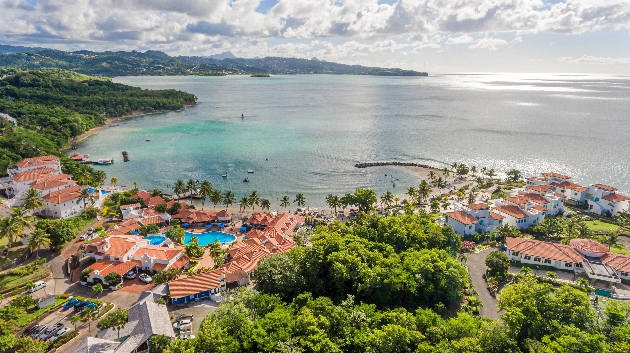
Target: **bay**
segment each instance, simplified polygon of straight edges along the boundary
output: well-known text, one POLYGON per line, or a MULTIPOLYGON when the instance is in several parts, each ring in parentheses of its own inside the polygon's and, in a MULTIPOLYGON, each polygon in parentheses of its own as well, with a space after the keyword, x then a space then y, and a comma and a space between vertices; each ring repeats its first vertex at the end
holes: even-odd
POLYGON ((170 192, 175 179, 209 179, 216 188, 233 191, 239 199, 255 189, 277 207, 282 196, 304 193, 309 206, 323 207, 327 193, 342 194, 360 187, 375 188, 379 195, 388 190, 401 195, 408 186, 419 184, 421 178, 410 170, 394 167, 358 169, 353 164, 363 161, 411 161, 443 167, 445 163, 459 162, 504 172, 514 167, 528 175, 545 171, 556 171, 570 175, 580 184, 602 183, 618 187, 622 193, 630 194, 630 116, 630 78, 621 76, 540 74, 460 74, 423 77, 396 77, 305 75, 253 78, 246 76, 204 77, 117 77, 116 82, 151 89, 180 89, 198 96, 198 104, 179 111, 142 116, 120 122, 119 126, 104 129, 79 143, 79 152, 91 154, 92 159, 113 158, 117 161, 110 166, 94 166, 118 178, 122 186, 137 181, 141 188, 170 192), (123 164, 121 153, 128 150, 131 161, 123 164), (222 171, 228 172, 228 178, 221 178, 222 171), (241 181, 247 176, 251 179, 248 184, 241 181))

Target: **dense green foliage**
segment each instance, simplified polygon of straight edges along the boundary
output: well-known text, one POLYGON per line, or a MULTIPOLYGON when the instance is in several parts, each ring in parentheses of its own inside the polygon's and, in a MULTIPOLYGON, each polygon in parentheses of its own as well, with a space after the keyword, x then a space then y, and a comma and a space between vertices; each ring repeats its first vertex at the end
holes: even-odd
POLYGON ((255 271, 257 288, 266 293, 279 295, 283 300, 291 300, 301 293, 310 291, 315 296, 327 296, 337 303, 352 294, 359 301, 375 305, 380 308, 390 308, 403 307, 413 310, 419 307, 443 307, 458 302, 468 282, 466 269, 448 253, 459 246, 459 238, 448 228, 443 229, 424 217, 412 216, 391 217, 363 216, 351 227, 337 222, 328 227, 319 227, 312 241, 312 247, 298 247, 285 254, 272 256, 262 261, 255 271))
POLYGON ((28 50, 22 52, 0 55, 0 66, 14 66, 32 69, 45 68, 57 68, 73 70, 87 74, 97 74, 109 76, 156 75, 222 75, 226 73, 241 74, 269 73, 274 74, 344 74, 394 76, 422 76, 427 74, 415 71, 392 68, 388 69, 355 65, 340 64, 326 61, 276 57, 268 57, 257 59, 231 58, 219 60, 213 58, 195 57, 172 57, 160 51, 133 52, 104 52, 100 53, 88 51, 67 52, 56 50, 47 49, 38 51, 28 50))
MULTIPOLYGON (((74 72, 54 69, 46 69, 31 71, 23 71, 12 69, 2 69, 0 84, 0 112, 13 116, 18 122, 18 127, 3 125, 0 131, 0 175, 6 175, 6 169, 16 162, 24 158, 50 154, 60 155, 59 149, 67 145, 71 139, 104 122, 107 117, 121 116, 136 111, 150 111, 178 109, 195 102, 196 96, 184 92, 173 90, 145 90, 112 82, 109 78, 88 76, 74 72)), ((64 172, 71 174, 77 179, 82 176, 86 184, 97 185, 105 180, 105 174, 95 175, 94 169, 62 157, 62 165, 64 172)))
POLYGON ((49 235, 51 251, 59 251, 68 242, 75 238, 82 229, 88 224, 93 221, 94 217, 90 217, 86 212, 83 215, 66 219, 42 219, 38 221, 35 227, 40 230, 49 235))

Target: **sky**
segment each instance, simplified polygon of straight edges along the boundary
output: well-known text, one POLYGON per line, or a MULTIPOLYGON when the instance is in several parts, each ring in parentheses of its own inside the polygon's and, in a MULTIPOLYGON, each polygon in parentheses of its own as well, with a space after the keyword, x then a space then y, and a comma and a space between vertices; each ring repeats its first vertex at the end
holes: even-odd
POLYGON ((0 0, 0 44, 38 46, 66 50, 160 50, 172 55, 210 55, 229 51, 239 57, 283 56, 325 60, 343 63, 409 69, 439 73, 474 72, 533 72, 630 74, 630 0, 296 0, 0 0))

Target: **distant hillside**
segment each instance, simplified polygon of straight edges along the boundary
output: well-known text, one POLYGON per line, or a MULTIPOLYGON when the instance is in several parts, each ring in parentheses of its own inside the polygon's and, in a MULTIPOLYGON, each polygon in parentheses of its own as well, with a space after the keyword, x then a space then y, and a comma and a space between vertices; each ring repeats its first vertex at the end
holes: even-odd
POLYGON ((205 57, 206 58, 221 60, 226 59, 232 59, 237 58, 234 54, 228 51, 217 54, 216 54, 205 57))
POLYGON ((0 54, 0 66, 32 69, 47 68, 58 68, 72 70, 89 75, 124 76, 149 75, 156 76, 165 75, 214 75, 266 73, 273 74, 339 74, 362 75, 407 76, 427 76, 427 73, 395 68, 383 68, 341 64, 314 59, 310 60, 293 58, 272 57, 249 59, 237 58, 228 52, 219 54, 223 59, 212 57, 180 56, 172 57, 160 51, 102 52, 81 51, 69 52, 50 49, 35 51, 26 51, 4 54, 0 54))
POLYGON ((38 48, 28 47, 18 46, 4 45, 0 44, 0 54, 12 53, 29 52, 40 51, 45 49, 42 48, 38 48))

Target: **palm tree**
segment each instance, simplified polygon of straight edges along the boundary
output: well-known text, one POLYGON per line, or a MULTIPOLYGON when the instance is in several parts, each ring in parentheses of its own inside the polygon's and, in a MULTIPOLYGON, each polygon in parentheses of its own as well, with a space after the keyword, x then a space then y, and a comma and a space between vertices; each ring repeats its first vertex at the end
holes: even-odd
POLYGON ((285 195, 285 196, 282 197, 281 200, 280 206, 284 208, 286 208, 290 206, 290 201, 289 197, 285 195))
POLYGON ((476 165, 475 167, 474 165, 470 167, 470 172, 474 175, 476 175, 477 171, 476 165))
POLYGON ((244 198, 241 198, 239 206, 242 213, 243 212, 249 207, 249 199, 246 197, 242 197, 244 198))
MULTIPOLYGON (((212 185, 209 181, 204 179, 201 183, 200 186, 199 191, 199 195, 202 199, 202 209, 205 202, 206 197, 210 197, 214 191, 212 185)), ((220 195, 220 190, 219 193, 220 195)), ((215 205, 216 207, 216 202, 215 205)))
POLYGON ((487 176, 491 179, 496 175, 495 170, 493 169, 489 169, 487 172, 487 176))
POLYGON ((449 168, 446 167, 442 169, 442 172, 445 177, 448 177, 450 175, 450 171, 449 168))
POLYGON ((435 183, 437 188, 440 189, 444 188, 445 187, 445 183, 442 177, 438 177, 435 183))
POLYGON ((432 180, 432 182, 435 178, 435 172, 432 170, 430 170, 428 175, 430 180, 432 180))
POLYGON ((80 200, 82 200, 83 201, 84 209, 87 209, 87 203, 89 200, 92 205, 93 201, 93 198, 92 193, 89 192, 89 189, 85 188, 80 191, 81 197, 80 195, 80 200))
POLYGON ((234 194, 229 190, 225 192, 223 196, 223 205, 226 205, 226 211, 228 207, 234 203, 235 199, 234 194))
POLYGON ((7 252, 9 251, 16 238, 20 236, 21 234, 16 227, 11 221, 11 217, 2 217, 0 220, 0 239, 7 238, 8 243, 7 246, 7 252))
POLYGON ((610 229, 601 237, 601 241, 608 246, 609 252, 611 248, 611 246, 617 246, 618 244, 618 239, 619 233, 610 229))
POLYGON ((419 185, 417 191, 418 196, 424 200, 425 200, 429 197, 431 192, 431 188, 429 184, 426 180, 422 180, 419 185))
POLYGON ((221 191, 217 189, 211 191, 210 198, 211 202, 215 205, 215 209, 217 204, 221 203, 221 202, 223 198, 221 191))
POLYGON ((105 184, 106 178, 106 174, 104 171, 100 170, 95 170, 93 174, 94 180, 99 187, 101 187, 105 184))
POLYGON ((262 210, 269 210, 271 205, 270 206, 270 201, 267 199, 261 199, 260 202, 260 206, 262 210))
POLYGON ((138 183, 137 181, 133 181, 132 184, 134 188, 135 191, 139 190, 138 189, 138 183))
POLYGON ((417 191, 414 186, 409 186, 411 187, 408 187, 406 194, 409 196, 410 200, 414 201, 417 195, 417 191))
POLYGON ((173 190, 173 191, 177 196, 178 200, 180 197, 180 195, 184 194, 186 191, 186 187, 183 181, 181 180, 177 180, 174 185, 173 190))
POLYGON ((305 206, 306 202, 304 195, 301 193, 297 193, 294 201, 293 202, 297 204, 298 207, 302 207, 305 206))
POLYGON ((40 192, 36 189, 30 188, 27 193, 22 205, 25 209, 30 210, 34 215, 35 210, 39 210, 45 207, 43 198, 40 192))
POLYGON ((186 186, 186 192, 189 192, 190 198, 190 202, 192 206, 192 197, 195 192, 196 194, 198 190, 197 189, 196 184, 194 179, 189 179, 186 186))
POLYGON ((472 204, 476 201, 476 197, 475 193, 471 190, 471 191, 468 196, 468 204, 472 204))
POLYGON ((119 181, 118 178, 114 177, 113 176, 110 180, 110 184, 115 187, 117 186, 115 185, 117 185, 119 181))
MULTIPOLYGON (((336 195, 332 194, 328 194, 326 198, 326 203, 327 201, 328 206, 334 209, 335 215, 337 212, 337 207, 339 207, 341 206, 340 197, 336 195)), ((286 201, 288 202, 288 197, 286 201)))
POLYGON ((380 200, 382 205, 383 205, 387 208, 390 208, 392 203, 393 203, 393 198, 394 196, 389 190, 382 195, 380 200))
POLYGON ((259 205, 261 200, 260 197, 260 196, 256 190, 253 190, 250 194, 248 201, 249 204, 252 208, 252 212, 254 212, 255 208, 255 206, 259 205))
POLYGON ((48 235, 43 230, 39 229, 35 229, 32 234, 30 240, 29 238, 28 247, 31 252, 35 251, 38 259, 39 259, 39 250, 45 247, 50 246, 51 242, 48 235))
POLYGON ((97 314, 99 314, 94 310, 96 309, 88 308, 84 308, 80 315, 80 321, 84 322, 88 322, 89 337, 90 335, 91 337, 91 321, 95 320, 97 318, 97 314))

